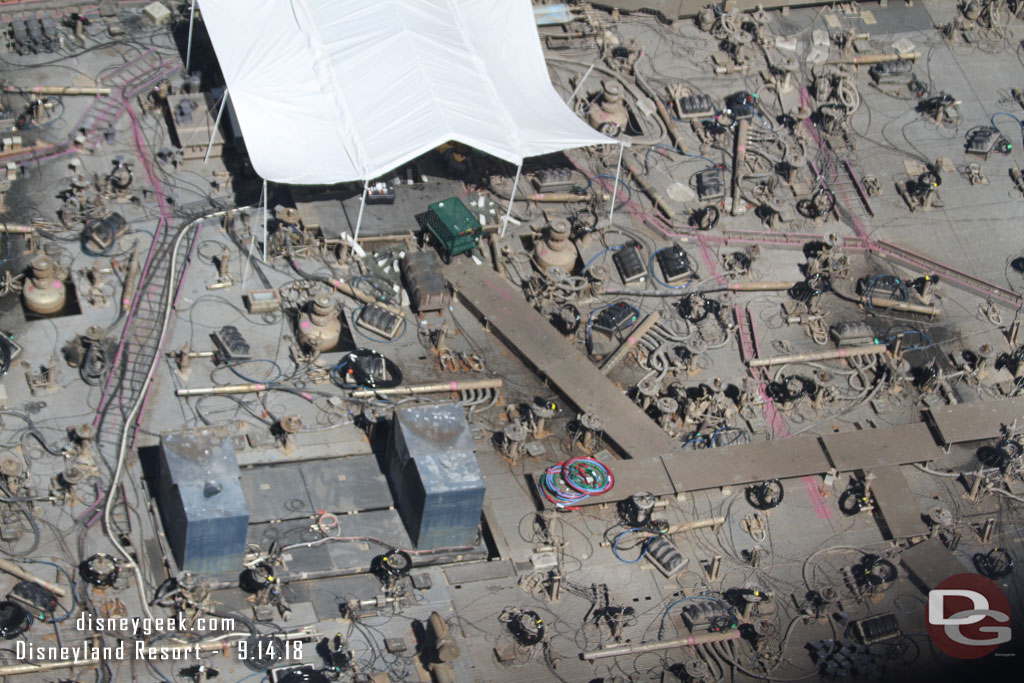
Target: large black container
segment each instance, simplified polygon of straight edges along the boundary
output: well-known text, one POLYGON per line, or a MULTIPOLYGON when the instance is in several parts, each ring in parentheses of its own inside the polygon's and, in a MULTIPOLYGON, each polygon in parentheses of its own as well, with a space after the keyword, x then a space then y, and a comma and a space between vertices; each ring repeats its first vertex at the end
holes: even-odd
POLYGON ((459 404, 403 408, 396 411, 386 457, 386 469, 399 511, 410 537, 419 549, 475 545, 485 492, 484 481, 474 454, 473 439, 462 408, 459 404))
POLYGON ((157 489, 157 496, 166 534, 180 569, 210 576, 237 574, 241 569, 246 543, 249 512, 240 481, 239 470, 230 438, 214 428, 200 428, 162 434, 157 489))

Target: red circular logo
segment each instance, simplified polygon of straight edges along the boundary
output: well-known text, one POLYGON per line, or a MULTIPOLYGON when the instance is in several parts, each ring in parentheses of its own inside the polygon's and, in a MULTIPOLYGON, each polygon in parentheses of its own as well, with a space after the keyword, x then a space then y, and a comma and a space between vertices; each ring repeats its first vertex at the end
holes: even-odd
POLYGON ((976 659, 991 654, 1001 644, 1010 641, 1010 606, 1004 591, 993 581, 977 574, 964 573, 949 577, 929 592, 926 609, 927 631, 931 639, 941 651, 953 657, 963 659, 976 659))

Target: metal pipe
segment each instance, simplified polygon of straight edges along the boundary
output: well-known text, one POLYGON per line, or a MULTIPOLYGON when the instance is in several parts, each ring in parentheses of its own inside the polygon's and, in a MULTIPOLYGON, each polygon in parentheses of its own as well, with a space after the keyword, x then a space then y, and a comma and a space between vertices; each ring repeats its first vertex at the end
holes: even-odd
POLYGON ((697 529, 710 527, 721 526, 725 521, 725 516, 714 516, 705 519, 682 523, 670 526, 668 530, 669 534, 683 533, 697 529))
POLYGON ((8 560, 0 559, 0 570, 4 571, 16 577, 40 586, 48 590, 58 597, 64 597, 66 594, 65 590, 29 572, 8 560))
POLYGON ((411 395, 427 393, 460 392, 475 389, 497 389, 503 386, 502 378, 487 379, 443 382, 390 388, 357 390, 352 393, 353 398, 366 398, 381 395, 411 395))
POLYGON ((7 93, 30 93, 40 95, 53 95, 64 96, 87 95, 94 96, 111 94, 111 88, 107 87, 81 87, 59 86, 28 86, 6 85, 1 89, 7 93))
POLYGON ((123 294, 121 303, 123 312, 127 312, 130 308, 136 292, 137 286, 136 278, 138 277, 139 269, 138 247, 136 247, 131 254, 125 277, 123 294))
POLYGON ((0 223, 0 233, 19 234, 30 234, 35 232, 35 227, 30 225, 0 223))
POLYGON ((69 668, 94 666, 100 664, 102 660, 98 659, 84 659, 76 661, 59 661, 35 663, 11 664, 13 665, 0 666, 0 677, 5 676, 10 676, 69 668))
POLYGON ((937 306, 929 305, 922 305, 896 301, 890 299, 874 297, 870 297, 870 305, 873 307, 890 309, 905 312, 910 312, 929 316, 931 318, 938 316, 941 311, 937 306))
POLYGON ((860 55, 834 60, 830 60, 828 64, 858 64, 865 65, 898 60, 906 60, 915 61, 921 58, 921 51, 913 51, 911 52, 902 54, 896 53, 887 53, 860 55))
POLYGON ((656 311, 649 314, 601 365, 600 369, 602 373, 607 375, 626 355, 651 329, 660 319, 660 313, 656 311))
POLYGON ((679 152, 685 154, 686 150, 683 137, 667 109, 660 98, 654 98, 658 115, 660 116, 673 143, 679 152))
POLYGON ((182 388, 175 391, 175 396, 195 396, 225 394, 258 392, 266 390, 269 385, 257 383, 248 383, 250 384, 222 385, 209 387, 191 388, 182 388))
POLYGON ((587 661, 592 661, 598 659, 651 652, 685 646, 691 646, 736 640, 740 638, 740 629, 733 629, 727 632, 717 633, 704 633, 666 641, 659 641, 634 645, 625 645, 582 653, 582 658, 587 661))
POLYGON ((552 202, 556 203, 577 202, 588 202, 596 198, 603 199, 609 198, 607 194, 601 195, 596 195, 588 192, 583 194, 563 193, 539 193, 523 195, 525 199, 537 202, 552 202))
POLYGON ((670 220, 675 220, 675 212, 646 179, 638 168, 627 158, 623 158, 623 164, 636 183, 651 199, 662 213, 670 220))
POLYGON ((873 344, 869 345, 846 347, 825 351, 796 354, 759 359, 753 359, 747 362, 749 367, 764 367, 791 363, 826 360, 859 356, 878 355, 887 352, 887 346, 883 344, 873 344))
POLYGON ((507 279, 505 271, 505 268, 500 251, 500 245, 498 236, 494 233, 491 233, 488 237, 488 239, 494 262, 494 266, 496 271, 503 279, 507 279))
POLYGON ((697 291, 704 292, 727 291, 742 292, 779 291, 786 291, 793 287, 798 283, 790 281, 788 282, 780 281, 770 281, 766 282, 746 282, 725 284, 725 285, 702 288, 697 291))
POLYGON ((745 159, 748 141, 750 125, 750 119, 742 119, 738 122, 735 137, 735 147, 733 164, 732 183, 732 201, 731 214, 735 216, 743 213, 742 206, 742 201, 740 189, 740 169, 745 159))

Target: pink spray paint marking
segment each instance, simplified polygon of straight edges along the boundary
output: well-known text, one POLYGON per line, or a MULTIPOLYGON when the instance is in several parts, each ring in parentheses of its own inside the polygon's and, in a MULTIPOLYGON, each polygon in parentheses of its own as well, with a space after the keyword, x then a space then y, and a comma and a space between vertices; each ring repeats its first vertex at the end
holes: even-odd
POLYGON ((816 476, 809 475, 802 478, 806 492, 814 508, 817 517, 821 519, 831 519, 832 515, 823 498, 819 490, 819 481, 816 476))

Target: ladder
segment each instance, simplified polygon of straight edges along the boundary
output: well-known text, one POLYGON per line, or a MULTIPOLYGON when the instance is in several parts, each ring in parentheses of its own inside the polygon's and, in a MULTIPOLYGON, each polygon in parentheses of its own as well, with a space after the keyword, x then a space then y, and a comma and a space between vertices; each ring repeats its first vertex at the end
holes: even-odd
POLYGON ((96 96, 87 110, 72 130, 72 145, 78 142, 83 149, 91 152, 96 150, 103 139, 104 135, 123 115, 130 100, 179 69, 180 65, 162 59, 155 49, 151 48, 100 77, 99 82, 111 88, 111 94, 107 96, 96 96), (82 142, 78 135, 85 137, 82 142))
MULTIPOLYGON (((184 277, 187 262, 184 257, 191 252, 194 241, 184 240, 179 246, 180 273, 171 273, 172 252, 178 234, 173 227, 174 217, 155 172, 135 113, 128 104, 126 110, 131 118, 138 159, 152 185, 161 215, 151 245, 139 273, 139 284, 127 314, 124 330, 108 376, 94 422, 100 447, 119 448, 125 428, 127 415, 140 396, 145 401, 146 382, 151 366, 163 348, 163 324, 169 287, 176 287, 179 280, 184 277)), ((135 423, 129 426, 128 449, 133 446, 136 431, 145 409, 145 402, 135 423)))

